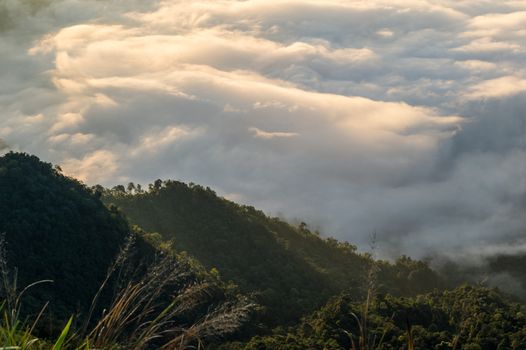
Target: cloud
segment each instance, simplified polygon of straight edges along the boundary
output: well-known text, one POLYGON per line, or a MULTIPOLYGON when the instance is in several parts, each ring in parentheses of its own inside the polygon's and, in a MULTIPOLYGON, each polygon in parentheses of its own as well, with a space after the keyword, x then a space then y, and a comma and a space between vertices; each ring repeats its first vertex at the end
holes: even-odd
POLYGON ((8 145, 4 140, 0 139, 0 151, 3 151, 8 149, 9 147, 8 145))
POLYGON ((110 176, 114 176, 117 169, 118 169, 117 158, 113 153, 103 150, 99 150, 85 156, 81 159, 68 159, 63 162, 61 166, 66 173, 77 178, 78 179, 90 183, 96 183, 110 176))
POLYGON ((264 131, 254 127, 249 128, 249 129, 253 134, 255 137, 264 139, 283 138, 290 138, 298 136, 300 134, 293 132, 272 132, 264 131))
POLYGON ((466 98, 470 99, 491 98, 501 98, 519 94, 526 91, 526 79, 521 79, 514 76, 505 76, 498 78, 484 81, 473 86, 466 93, 466 98))
POLYGON ((48 161, 61 164, 66 173, 90 183, 148 182, 158 178, 176 178, 211 186, 225 195, 291 218, 302 218, 332 235, 364 245, 370 232, 377 229, 384 255, 404 253, 420 256, 446 251, 458 255, 467 248, 498 247, 520 240, 526 226, 521 214, 526 202, 524 177, 526 160, 525 127, 526 38, 521 27, 526 9, 522 2, 381 0, 368 1, 314 0, 184 1, 48 1, 44 7, 28 7, 19 1, 7 0, 0 7, 0 43, 7 54, 0 56, 0 107, 0 137, 14 149, 35 153, 48 161))

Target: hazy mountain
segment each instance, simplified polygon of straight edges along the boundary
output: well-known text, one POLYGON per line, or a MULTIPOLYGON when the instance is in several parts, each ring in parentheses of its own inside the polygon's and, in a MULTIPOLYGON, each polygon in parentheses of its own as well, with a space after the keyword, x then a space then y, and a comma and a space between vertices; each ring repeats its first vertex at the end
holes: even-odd
POLYGON ((128 186, 129 192, 122 185, 104 192, 103 199, 106 203, 117 205, 128 217, 132 223, 140 225, 145 230, 158 232, 164 240, 171 240, 178 251, 186 251, 209 269, 217 269, 224 280, 230 280, 239 285, 242 291, 256 294, 261 304, 267 308, 264 320, 270 325, 287 324, 326 302, 329 297, 348 289, 357 297, 362 296, 367 286, 367 277, 373 265, 377 273, 380 291, 397 295, 414 295, 445 286, 442 279, 422 262, 403 257, 392 264, 382 261, 374 262, 370 255, 357 253, 355 246, 329 238, 322 238, 318 232, 311 232, 305 223, 295 226, 278 219, 269 217, 252 207, 240 205, 217 196, 211 189, 175 181, 164 181, 158 180, 145 191, 133 185, 128 186))

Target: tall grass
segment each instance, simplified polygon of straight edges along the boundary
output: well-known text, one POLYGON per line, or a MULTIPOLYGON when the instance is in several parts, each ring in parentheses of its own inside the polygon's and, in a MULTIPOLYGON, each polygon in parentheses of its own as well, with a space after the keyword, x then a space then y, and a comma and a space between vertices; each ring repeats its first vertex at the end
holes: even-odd
POLYGON ((247 320, 254 307, 252 303, 245 298, 234 298, 229 301, 213 302, 213 297, 216 287, 202 278, 197 278, 191 271, 187 262, 167 253, 160 253, 144 270, 137 278, 124 270, 131 265, 130 258, 134 243, 133 235, 123 246, 94 297, 88 312, 80 326, 74 330, 74 318, 81 322, 81 317, 72 316, 54 342, 37 338, 32 335, 41 317, 46 312, 47 302, 40 312, 31 322, 20 318, 23 294, 42 283, 52 282, 45 280, 34 283, 18 292, 16 270, 11 274, 8 268, 5 250, 6 245, 4 237, 0 237, 0 272, 2 280, 2 293, 5 300, 2 306, 3 317, 0 323, 0 350, 14 349, 27 350, 125 350, 145 350, 149 349, 182 350, 191 346, 202 347, 203 342, 213 337, 219 337, 235 331, 247 320), (99 305, 102 294, 108 290, 110 286, 114 287, 112 300, 109 305, 99 305), (100 309, 104 310, 99 316, 95 313, 100 309))
POLYGON ((377 241, 376 232, 373 232, 370 237, 371 260, 365 283, 365 300, 361 303, 360 314, 352 313, 351 314, 356 321, 358 326, 358 331, 356 335, 349 331, 345 331, 350 340, 352 350, 380 350, 384 341, 385 336, 389 329, 385 328, 379 338, 376 332, 371 332, 369 325, 370 309, 376 297, 377 289, 377 279, 378 267, 375 261, 375 255, 377 247, 377 241))
POLYGON ((109 308, 85 337, 94 348, 112 349, 117 344, 122 347, 131 350, 137 350, 146 349, 150 344, 155 344, 157 348, 184 349, 189 345, 211 336, 219 336, 236 330, 248 317, 253 305, 244 299, 228 302, 224 302, 215 306, 210 306, 202 318, 187 326, 178 322, 181 318, 202 306, 213 293, 214 286, 206 282, 194 280, 189 283, 183 280, 188 279, 188 267, 168 255, 159 259, 156 263, 152 264, 142 278, 136 281, 129 282, 119 290, 109 308), (173 287, 186 283, 173 294, 165 295, 171 292, 173 287), (161 301, 167 296, 172 301, 167 305, 161 301))
MULTIPOLYGON (((353 318, 357 321, 358 331, 356 335, 346 331, 351 343, 351 350, 379 350, 383 349, 385 338, 388 333, 391 329, 389 326, 385 326, 380 335, 377 331, 373 332, 370 328, 370 309, 377 295, 377 280, 378 266, 376 263, 377 235, 374 231, 370 237, 371 261, 365 283, 365 299, 361 304, 360 314, 352 313, 353 318)), ((409 319, 407 319, 407 350, 414 350, 415 348, 412 331, 409 319)), ((395 314, 391 315, 390 321, 394 320, 395 314)))

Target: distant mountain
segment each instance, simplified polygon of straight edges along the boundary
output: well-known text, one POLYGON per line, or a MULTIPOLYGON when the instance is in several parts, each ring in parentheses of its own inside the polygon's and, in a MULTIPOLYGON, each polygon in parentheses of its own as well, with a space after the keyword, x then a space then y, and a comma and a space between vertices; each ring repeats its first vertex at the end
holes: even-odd
POLYGON ((279 219, 269 217, 252 207, 240 205, 217 196, 211 189, 192 184, 188 185, 180 182, 158 180, 145 191, 131 183, 126 190, 124 186, 117 186, 111 190, 102 189, 104 202, 118 206, 127 216, 131 222, 140 226, 146 230, 158 232, 164 240, 172 240, 177 251, 184 251, 197 259, 207 268, 218 272, 223 279, 237 284, 243 292, 256 293, 259 301, 266 309, 264 323, 271 326, 289 324, 305 314, 324 304, 330 297, 344 290, 349 290, 355 297, 361 297, 367 287, 370 271, 374 270, 380 292, 398 295, 413 295, 444 287, 443 280, 424 263, 403 257, 393 264, 382 261, 375 262, 369 254, 359 254, 353 245, 330 238, 322 238, 317 232, 311 232, 305 224, 294 226, 279 219))
POLYGON ((480 256, 476 259, 465 261, 460 259, 454 260, 443 258, 436 261, 436 269, 441 273, 448 276, 452 285, 467 282, 474 284, 480 284, 492 287, 497 287, 501 290, 510 294, 522 301, 526 301, 526 254, 519 252, 512 253, 496 253, 492 255, 484 256, 480 256))
POLYGON ((526 301, 526 253, 518 254, 499 254, 489 257, 487 263, 487 268, 489 271, 489 278, 492 278, 492 284, 496 286, 502 286, 506 284, 504 289, 513 294, 516 295, 524 301, 526 301))

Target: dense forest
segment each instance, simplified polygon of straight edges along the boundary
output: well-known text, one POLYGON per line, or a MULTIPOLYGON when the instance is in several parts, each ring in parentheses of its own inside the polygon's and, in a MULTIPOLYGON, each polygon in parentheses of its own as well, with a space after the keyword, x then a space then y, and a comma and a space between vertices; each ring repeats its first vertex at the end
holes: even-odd
MULTIPOLYGON (((237 204, 220 197, 209 188, 173 181, 156 181, 144 189, 134 184, 107 189, 101 186, 90 187, 62 174, 61 170, 30 155, 10 152, 0 158, 0 270, 4 317, 0 323, 0 347, 14 349, 179 349, 203 348, 227 350, 282 349, 360 349, 450 349, 481 350, 526 349, 526 307, 514 298, 496 289, 465 285, 459 273, 452 278, 434 271, 424 262, 403 256, 392 262, 375 259, 374 252, 362 253, 354 245, 323 236, 303 223, 296 225, 268 216, 254 208, 237 204)), ((495 271, 515 266, 514 276, 521 278, 523 271, 520 258, 498 257, 491 264, 495 271)))
POLYGON ((0 222, 0 231, 3 235, 7 250, 6 262, 17 268, 18 285, 24 286, 39 280, 50 280, 54 282, 44 283, 28 293, 25 305, 35 311, 46 302, 50 300, 53 312, 65 317, 71 311, 79 308, 84 311, 106 275, 108 267, 129 233, 128 225, 116 208, 107 209, 102 203, 94 198, 88 189, 79 182, 62 176, 59 170, 48 164, 40 162, 36 157, 9 153, 0 159, 0 222))
POLYGON ((223 346, 222 349, 241 349, 246 350, 269 349, 284 350, 323 349, 330 350, 353 349, 353 342, 358 349, 379 349, 392 350, 396 349, 443 350, 450 349, 483 350, 526 349, 526 306, 510 302, 494 290, 464 286, 451 291, 435 292, 411 298, 403 298, 380 294, 364 309, 366 305, 358 303, 347 293, 334 298, 319 310, 305 318, 296 326, 287 331, 277 330, 273 335, 254 338, 246 344, 232 343, 223 346), (368 314, 367 325, 363 324, 365 310, 368 314))

